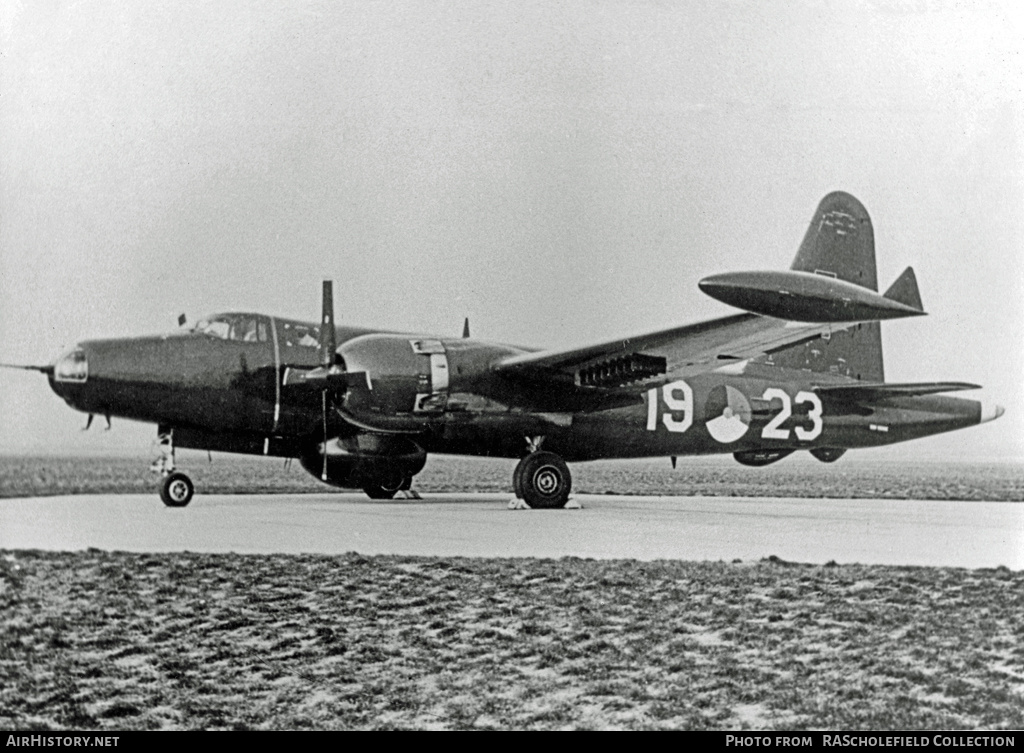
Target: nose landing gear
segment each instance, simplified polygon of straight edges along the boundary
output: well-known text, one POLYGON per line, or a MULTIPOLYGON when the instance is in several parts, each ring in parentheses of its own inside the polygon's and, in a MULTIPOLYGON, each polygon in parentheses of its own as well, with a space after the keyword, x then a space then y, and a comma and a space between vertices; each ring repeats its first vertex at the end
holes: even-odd
POLYGON ((188 505, 194 494, 194 484, 186 474, 175 470, 175 459, 172 430, 165 430, 161 428, 159 432, 159 443, 161 455, 152 465, 150 469, 162 475, 159 492, 160 498, 167 507, 184 507, 188 505))
POLYGON ((160 489, 160 498, 167 507, 183 507, 188 505, 194 495, 194 484, 186 474, 179 472, 171 472, 162 479, 160 489))

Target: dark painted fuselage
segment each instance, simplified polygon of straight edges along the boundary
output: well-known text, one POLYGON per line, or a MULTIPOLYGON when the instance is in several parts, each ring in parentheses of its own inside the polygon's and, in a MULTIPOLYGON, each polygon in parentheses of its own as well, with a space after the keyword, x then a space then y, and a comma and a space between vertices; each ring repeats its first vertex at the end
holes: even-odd
POLYGON ((863 400, 829 398, 814 388, 854 381, 844 377, 750 362, 681 380, 666 378, 637 389, 633 398, 601 408, 587 403, 587 391, 569 384, 530 385, 492 372, 491 365, 524 349, 466 339, 445 339, 336 327, 338 354, 350 372, 367 372, 367 389, 326 397, 321 390, 290 384, 289 374, 318 366, 318 352, 310 337, 303 343, 295 334, 315 329, 316 324, 241 314, 261 323, 258 336, 249 341, 192 331, 157 337, 85 341, 77 347, 78 371, 58 362, 50 382, 55 392, 78 410, 154 423, 174 433, 177 446, 247 453, 301 457, 316 454, 327 436, 359 453, 368 435, 396 436, 395 443, 372 443, 371 453, 405 452, 409 441, 425 452, 520 458, 528 451, 528 438, 543 437, 543 447, 571 461, 616 458, 879 446, 978 424, 983 410, 977 400, 934 395, 863 400))

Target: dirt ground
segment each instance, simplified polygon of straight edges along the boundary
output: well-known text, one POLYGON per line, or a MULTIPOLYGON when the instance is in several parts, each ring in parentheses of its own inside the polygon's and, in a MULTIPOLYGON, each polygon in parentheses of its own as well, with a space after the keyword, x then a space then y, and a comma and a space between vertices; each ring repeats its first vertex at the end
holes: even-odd
POLYGON ((0 550, 0 728, 74 729, 651 729, 917 729, 1024 728, 1024 573, 996 570, 797 565, 771 559, 756 563, 716 563, 338 556, 149 555, 90 551, 74 553, 0 550))

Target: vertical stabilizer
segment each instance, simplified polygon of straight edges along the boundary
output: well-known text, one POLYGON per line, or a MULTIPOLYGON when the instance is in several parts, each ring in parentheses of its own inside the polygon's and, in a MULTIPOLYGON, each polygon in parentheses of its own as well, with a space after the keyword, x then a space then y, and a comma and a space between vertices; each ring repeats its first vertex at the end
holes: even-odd
MULTIPOLYGON (((835 277, 874 291, 878 291, 873 229, 869 215, 861 203, 851 195, 838 191, 829 194, 820 202, 791 267, 795 271, 801 271, 835 277)), ((875 382, 884 381, 880 325, 874 322, 857 325, 852 329, 834 334, 828 339, 818 339, 775 354, 770 361, 780 367, 832 373, 875 382)))
POLYGON ((854 197, 843 192, 832 192, 820 202, 791 267, 792 270, 824 274, 848 281, 877 292, 877 276, 872 222, 863 205, 854 197))
POLYGON ((907 267, 897 280, 891 285, 884 295, 885 298, 907 305, 923 312, 923 307, 913 267, 907 267))

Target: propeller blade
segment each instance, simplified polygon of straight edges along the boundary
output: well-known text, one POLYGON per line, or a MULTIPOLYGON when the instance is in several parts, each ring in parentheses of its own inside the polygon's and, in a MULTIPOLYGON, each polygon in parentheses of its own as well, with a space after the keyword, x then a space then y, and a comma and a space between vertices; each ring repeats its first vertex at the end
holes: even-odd
POLYGON ((334 322, 334 314, 332 280, 323 280, 323 296, 320 338, 320 362, 322 366, 327 367, 334 365, 336 346, 336 336, 334 322))
MULTIPOLYGON (((328 436, 327 411, 327 389, 322 391, 322 407, 323 429, 323 459, 321 480, 326 482, 328 477, 327 470, 327 449, 328 436)), ((326 283, 325 284, 325 291, 327 290, 326 283)))
POLYGON ((327 451, 328 435, 328 392, 332 381, 336 384, 344 381, 344 373, 335 364, 337 346, 334 319, 333 292, 333 284, 331 280, 324 280, 322 290, 322 310, 319 347, 321 367, 304 375, 307 383, 322 384, 323 458, 321 479, 326 482, 328 477, 327 451))
POLYGON ((464 320, 464 324, 462 336, 463 339, 467 339, 470 338, 470 329, 469 320, 467 316, 464 320))

